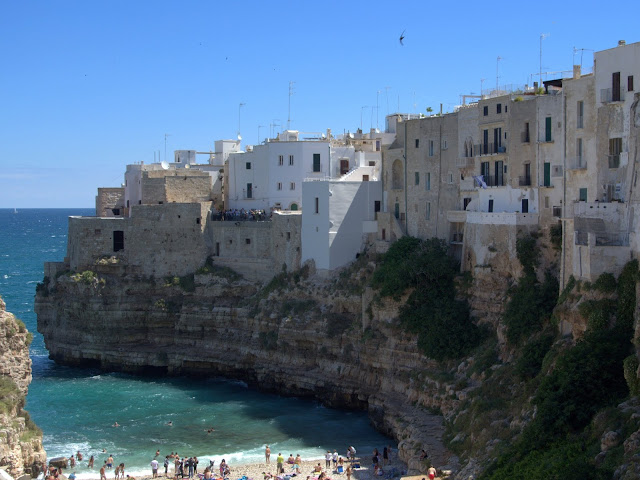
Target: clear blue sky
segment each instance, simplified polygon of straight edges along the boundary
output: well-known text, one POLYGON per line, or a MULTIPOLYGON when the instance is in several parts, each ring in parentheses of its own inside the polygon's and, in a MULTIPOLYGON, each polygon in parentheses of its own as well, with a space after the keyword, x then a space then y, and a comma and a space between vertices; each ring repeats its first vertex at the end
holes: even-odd
MULTIPOLYGON (((261 139, 269 135, 272 122, 286 126, 289 81, 295 82, 291 105, 291 128, 309 132, 332 129, 335 134, 361 127, 382 126, 387 112, 423 112, 429 107, 451 111, 460 101, 460 94, 478 93, 483 79, 485 88, 496 85, 496 59, 499 55, 499 84, 526 84, 539 69, 540 33, 550 34, 543 42, 543 71, 571 70, 573 47, 600 50, 614 47, 618 40, 639 41, 636 2, 618 1, 612 9, 594 2, 464 2, 400 1, 246 2, 134 0, 31 1, 3 0, 0 4, 0 207, 93 207, 97 187, 120 186, 127 163, 154 161, 154 151, 164 156, 166 133, 169 158, 175 149, 212 150, 214 140, 237 136, 239 103, 244 103, 241 113, 241 131, 245 145, 257 142, 259 124, 261 139), (405 31, 404 47, 397 39, 405 31)), ((583 66, 592 67, 592 52, 584 51, 583 66)))

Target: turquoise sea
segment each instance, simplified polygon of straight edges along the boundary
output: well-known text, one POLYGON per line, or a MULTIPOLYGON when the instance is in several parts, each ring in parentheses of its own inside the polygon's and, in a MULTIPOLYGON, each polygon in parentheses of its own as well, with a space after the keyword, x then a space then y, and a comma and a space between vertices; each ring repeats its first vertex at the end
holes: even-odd
POLYGON ((27 409, 44 434, 44 446, 49 457, 68 456, 80 450, 86 458, 76 469, 79 478, 98 478, 97 469, 107 457, 103 449, 112 454, 117 463, 125 462, 127 474, 148 473, 148 464, 158 448, 163 456, 175 452, 204 460, 215 459, 217 465, 223 457, 232 465, 261 461, 266 443, 270 445, 273 453, 300 454, 304 459, 319 458, 330 448, 344 455, 349 444, 362 453, 391 444, 392 440, 374 430, 364 412, 348 412, 325 408, 318 402, 261 393, 241 382, 214 378, 203 380, 183 378, 142 378, 129 375, 60 366, 50 361, 41 335, 36 332, 36 318, 33 308, 36 283, 43 279, 44 261, 61 261, 66 253, 67 225, 69 215, 94 215, 94 209, 17 209, 0 209, 0 293, 7 305, 7 310, 23 320, 35 337, 30 350, 33 362, 33 379, 27 399, 27 409), (92 471, 86 467, 86 459, 93 454, 97 468, 92 471), (114 421, 122 426, 113 428, 114 421), (205 431, 210 428, 216 429, 211 433, 205 431))

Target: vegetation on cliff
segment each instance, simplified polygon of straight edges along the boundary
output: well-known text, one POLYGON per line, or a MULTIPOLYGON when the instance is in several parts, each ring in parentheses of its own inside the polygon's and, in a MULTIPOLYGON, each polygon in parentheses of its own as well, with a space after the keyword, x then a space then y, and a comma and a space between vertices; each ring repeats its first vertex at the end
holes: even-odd
POLYGON ((459 271, 458 265, 447 253, 446 246, 442 240, 436 239, 422 240, 412 237, 404 237, 393 244, 381 260, 373 276, 371 285, 378 289, 381 296, 399 298, 407 289, 411 292, 400 312, 399 320, 402 327, 418 336, 418 346, 425 355, 436 360, 459 358, 468 353, 483 340, 483 331, 471 321, 467 302, 456 298, 455 278, 459 271))

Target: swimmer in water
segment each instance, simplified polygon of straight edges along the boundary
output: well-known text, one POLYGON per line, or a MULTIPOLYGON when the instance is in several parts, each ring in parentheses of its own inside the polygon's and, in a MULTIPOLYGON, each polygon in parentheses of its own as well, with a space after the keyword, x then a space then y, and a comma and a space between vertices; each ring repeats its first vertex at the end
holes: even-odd
POLYGON ((170 426, 174 425, 173 424, 172 421, 170 421, 165 425, 170 426))
POLYGON ((119 427, 120 426, 117 421, 113 424, 113 427, 119 427))

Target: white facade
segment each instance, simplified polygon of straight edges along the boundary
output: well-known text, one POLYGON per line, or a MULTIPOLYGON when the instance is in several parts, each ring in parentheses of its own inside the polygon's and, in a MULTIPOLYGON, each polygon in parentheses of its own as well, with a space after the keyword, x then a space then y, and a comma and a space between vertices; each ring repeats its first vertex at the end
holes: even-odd
MULTIPOLYGON (((316 140, 310 141, 295 140, 291 141, 276 141, 254 146, 250 152, 231 153, 228 158, 228 208, 237 209, 263 209, 269 211, 272 207, 284 210, 300 210, 303 204, 302 191, 302 183, 305 178, 317 179, 334 178, 340 175, 341 165, 350 169, 356 166, 354 146, 335 146, 328 140, 316 140)), ((283 132, 291 135, 283 138, 298 138, 297 132, 283 132)))
POLYGON ((380 181, 335 181, 305 181, 303 185, 303 201, 305 205, 302 216, 302 261, 313 259, 318 270, 333 270, 351 262, 362 249, 368 234, 375 234, 377 230, 376 212, 380 209, 382 198, 382 186, 380 181))

